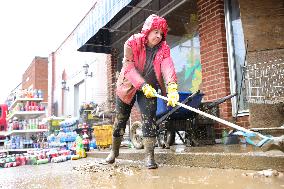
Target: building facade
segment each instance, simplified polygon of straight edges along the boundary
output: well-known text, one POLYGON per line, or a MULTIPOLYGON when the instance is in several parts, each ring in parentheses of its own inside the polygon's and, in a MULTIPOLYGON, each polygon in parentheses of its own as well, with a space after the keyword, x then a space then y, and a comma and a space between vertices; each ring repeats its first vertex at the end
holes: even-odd
POLYGON ((50 54, 49 59, 49 85, 50 92, 49 95, 49 105, 48 116, 71 116, 78 117, 80 107, 85 103, 93 102, 97 104, 105 103, 107 98, 107 71, 106 60, 107 56, 103 54, 92 53, 88 52, 84 53, 78 52, 75 45, 76 43, 76 39, 74 33, 75 29, 69 37, 64 41, 56 51, 50 54))
MULTIPOLYGON (((107 87, 102 92, 105 96, 98 101, 107 103, 109 109, 114 110, 116 76, 122 66, 123 44, 131 35, 140 31, 145 20, 150 14, 156 14, 166 18, 169 26, 167 41, 170 47, 178 77, 179 91, 192 92, 200 90, 205 94, 203 101, 208 102, 213 101, 228 95, 237 93, 237 96, 219 105, 220 117, 248 128, 252 121, 249 116, 252 106, 258 109, 259 103, 249 103, 247 93, 250 88, 246 82, 246 67, 260 61, 266 61, 262 58, 268 53, 274 59, 281 59, 276 64, 282 69, 281 56, 283 59, 283 13, 284 8, 281 0, 262 0, 255 2, 244 0, 123 0, 119 1, 111 0, 97 1, 68 38, 51 57, 53 63, 49 65, 53 71, 50 96, 52 108, 62 99, 61 109, 61 114, 65 113, 66 109, 76 109, 76 99, 82 99, 79 92, 79 98, 76 98, 76 87, 85 81, 83 72, 79 73, 77 79, 72 76, 76 73, 72 69, 80 70, 85 63, 94 60, 96 56, 104 53, 102 61, 94 61, 93 72, 98 69, 104 74, 101 79, 89 81, 94 85, 103 85, 107 87), (74 93, 73 97, 65 97, 65 91, 60 87, 63 79, 75 89, 69 89, 68 93, 74 93), (77 60, 67 52, 68 47, 73 54, 76 48, 77 60), (74 106, 69 103, 74 101, 74 106)), ((281 88, 282 75, 279 77, 279 83, 270 85, 275 88, 274 102, 280 106, 277 110, 277 115, 273 119, 279 120, 275 125, 284 124, 283 102, 283 84, 281 88)), ((131 117, 132 122, 140 119, 138 110, 134 108, 131 117)), ((215 124, 216 136, 220 137, 224 125, 215 124)), ((261 104, 267 107, 267 104, 261 104)))

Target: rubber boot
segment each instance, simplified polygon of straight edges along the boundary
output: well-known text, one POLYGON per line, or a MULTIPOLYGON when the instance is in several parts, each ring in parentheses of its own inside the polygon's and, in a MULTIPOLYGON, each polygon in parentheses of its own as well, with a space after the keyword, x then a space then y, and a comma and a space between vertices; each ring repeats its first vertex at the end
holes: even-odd
POLYGON ((158 166, 155 161, 154 158, 154 151, 156 140, 156 138, 154 137, 144 137, 143 141, 144 145, 145 153, 146 154, 145 159, 145 166, 149 169, 154 169, 158 168, 158 166))
POLYGON ((115 162, 115 158, 118 157, 119 153, 119 149, 122 139, 122 137, 113 137, 112 140, 112 148, 110 153, 107 157, 106 159, 105 159, 108 164, 113 164, 115 162))

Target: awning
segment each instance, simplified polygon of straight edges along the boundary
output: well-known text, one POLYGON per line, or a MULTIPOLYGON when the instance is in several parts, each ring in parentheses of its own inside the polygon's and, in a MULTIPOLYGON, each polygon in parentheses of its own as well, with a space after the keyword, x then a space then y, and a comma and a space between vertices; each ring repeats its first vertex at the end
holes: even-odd
MULTIPOLYGON (((111 53, 111 48, 118 49, 119 58, 122 52, 121 50, 125 41, 131 35, 140 31, 145 20, 150 14, 156 14, 162 16, 166 16, 169 24, 173 25, 177 22, 188 19, 188 11, 190 11, 194 4, 192 0, 122 0, 118 1, 112 0, 99 1, 100 4, 94 6, 94 7, 84 19, 81 23, 78 29, 77 36, 78 51, 83 52, 111 53)), ((169 32, 173 34, 177 32, 183 32, 185 28, 172 28, 169 32)))
MULTIPOLYGON (((76 29, 75 34, 76 32, 76 35, 78 51, 85 51, 84 48, 88 48, 88 41, 99 32, 99 30, 105 26, 114 16, 132 1, 133 0, 99 0, 88 13, 83 19, 76 29)), ((104 49, 99 50, 101 49, 99 48, 107 48, 107 46, 109 38, 109 31, 102 31, 98 36, 97 40, 100 40, 95 44, 99 44, 96 48, 98 49, 94 52, 100 51, 104 51, 104 49)))

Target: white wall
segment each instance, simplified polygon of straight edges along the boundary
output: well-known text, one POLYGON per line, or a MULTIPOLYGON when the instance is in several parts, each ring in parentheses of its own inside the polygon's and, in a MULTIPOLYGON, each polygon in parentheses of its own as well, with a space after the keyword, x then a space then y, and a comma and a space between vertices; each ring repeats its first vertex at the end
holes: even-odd
MULTIPOLYGON (((68 37, 68 38, 60 47, 55 53, 55 85, 54 98, 53 103, 58 102, 58 116, 65 116, 69 115, 74 116, 79 116, 75 114, 79 109, 78 105, 80 106, 84 101, 88 102, 92 101, 99 104, 106 102, 107 98, 107 81, 106 54, 93 53, 87 52, 78 52, 76 48, 76 40, 73 34, 68 37), (67 77, 66 82, 67 88, 68 86, 70 91, 62 90, 62 74, 65 69, 67 77), (86 77, 83 68, 83 64, 89 64, 89 73, 93 72, 93 77, 86 77), (64 95, 64 102, 63 107, 64 111, 62 111, 62 95, 64 95)), ((52 78, 49 78, 50 83, 52 78)), ((51 66, 48 68, 51 69, 51 66)))

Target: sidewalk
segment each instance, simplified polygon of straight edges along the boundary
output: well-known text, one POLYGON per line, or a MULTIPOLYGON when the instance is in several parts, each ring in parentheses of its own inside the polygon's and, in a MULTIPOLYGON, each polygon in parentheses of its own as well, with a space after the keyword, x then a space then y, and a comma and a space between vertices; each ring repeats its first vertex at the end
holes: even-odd
MULTIPOLYGON (((233 169, 256 170, 274 169, 283 172, 284 170, 284 153, 277 151, 262 152, 259 148, 248 145, 210 145, 199 147, 186 147, 183 145, 174 145, 169 149, 165 149, 155 148, 155 158, 158 164, 177 165, 184 166, 199 167, 233 169)), ((138 150, 134 148, 129 148, 121 147, 120 152, 118 159, 124 159, 138 161, 144 161, 144 149, 138 150)), ((109 149, 98 150, 96 149, 87 153, 89 157, 102 158, 106 158, 109 152, 109 149)))

